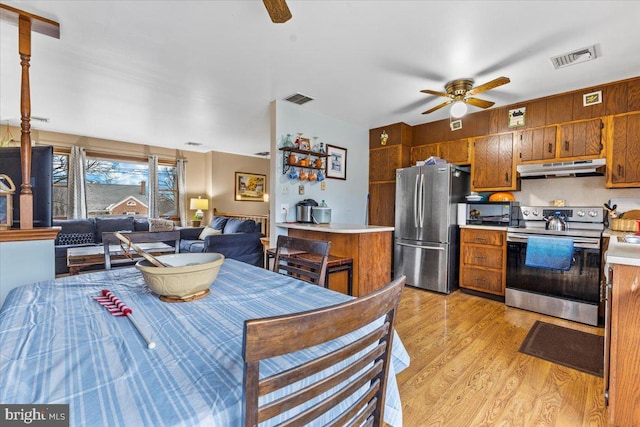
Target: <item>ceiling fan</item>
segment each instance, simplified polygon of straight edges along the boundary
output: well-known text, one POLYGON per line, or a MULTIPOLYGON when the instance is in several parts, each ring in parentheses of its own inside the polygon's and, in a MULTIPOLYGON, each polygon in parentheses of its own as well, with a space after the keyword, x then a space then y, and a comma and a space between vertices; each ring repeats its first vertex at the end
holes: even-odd
POLYGON ((283 23, 289 20, 292 16, 292 15, 287 5, 285 0, 262 0, 265 6, 273 23, 283 23))
POLYGON ((459 79, 448 82, 445 86, 446 93, 426 89, 420 91, 423 93, 449 98, 449 100, 430 109, 421 114, 428 114, 433 112, 450 104, 453 104, 451 111, 451 115, 455 118, 463 117, 467 110, 466 104, 485 109, 494 105, 494 102, 484 100, 472 97, 471 96, 481 93, 502 85, 509 83, 510 79, 506 77, 500 77, 479 86, 473 87, 474 81, 471 79, 459 79))

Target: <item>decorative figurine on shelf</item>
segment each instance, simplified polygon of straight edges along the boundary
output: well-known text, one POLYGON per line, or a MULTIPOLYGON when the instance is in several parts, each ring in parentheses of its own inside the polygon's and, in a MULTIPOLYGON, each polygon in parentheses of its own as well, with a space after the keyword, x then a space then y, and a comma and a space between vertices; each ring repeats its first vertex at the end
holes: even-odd
POLYGON ((317 142, 318 137, 317 136, 313 136, 313 145, 311 149, 311 151, 315 152, 319 152, 319 146, 317 142))
POLYGON ((301 139, 303 134, 302 132, 298 132, 297 135, 297 137, 294 143, 296 149, 300 149, 301 139))
POLYGON ((387 144, 388 139, 388 135, 384 129, 380 137, 380 141, 383 146, 387 144))
POLYGON ((320 153, 324 154, 325 152, 324 145, 322 141, 320 144, 319 150, 319 154, 320 153))

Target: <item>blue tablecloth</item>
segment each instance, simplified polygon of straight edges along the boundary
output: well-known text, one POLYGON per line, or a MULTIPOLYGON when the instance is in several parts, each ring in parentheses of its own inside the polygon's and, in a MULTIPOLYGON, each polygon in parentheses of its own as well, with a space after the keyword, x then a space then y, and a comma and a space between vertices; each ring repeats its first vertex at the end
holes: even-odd
MULTIPOLYGON (((344 301, 351 297, 227 258, 211 288, 211 294, 203 299, 186 303, 164 303, 146 287, 140 273, 133 267, 75 276, 15 288, 8 296, 0 312, 0 403, 70 403, 70 423, 75 426, 180 426, 204 425, 229 427, 241 425, 243 364, 242 353, 243 324, 244 320, 307 310, 344 301), (133 310, 133 315, 146 334, 157 343, 157 349, 149 350, 128 319, 112 316, 90 297, 99 295, 101 289, 109 289, 133 310)), ((400 340, 395 336, 385 410, 385 421, 393 426, 402 426, 402 413, 395 375, 409 364, 409 357, 400 340)))

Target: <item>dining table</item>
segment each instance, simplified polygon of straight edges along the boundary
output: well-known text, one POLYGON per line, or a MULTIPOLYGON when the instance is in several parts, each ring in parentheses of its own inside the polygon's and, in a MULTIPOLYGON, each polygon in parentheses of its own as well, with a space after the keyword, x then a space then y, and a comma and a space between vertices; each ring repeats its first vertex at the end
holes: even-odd
MULTIPOLYGON (((241 426, 243 402, 243 329, 245 320, 305 311, 342 303, 352 297, 284 275, 226 258, 206 297, 186 302, 164 302, 150 290, 140 272, 133 266, 71 276, 26 285, 12 289, 0 311, 0 404, 68 404, 70 426, 241 426), (115 317, 94 299, 108 289, 130 308, 140 330, 126 317, 115 317), (149 349, 141 334, 155 343, 155 348, 149 349)), ((410 359, 399 336, 394 332, 384 412, 384 421, 394 427, 402 426, 402 408, 395 375, 410 365, 410 359)), ((282 355, 264 364, 264 376, 293 362, 282 355)), ((316 351, 331 351, 330 342, 326 348, 308 349, 297 358, 312 357, 316 351)), ((365 334, 367 330, 359 330, 342 339, 351 341, 365 334)), ((273 418, 264 425, 276 425, 279 419, 273 418)), ((311 425, 321 425, 324 421, 319 419, 311 425)))

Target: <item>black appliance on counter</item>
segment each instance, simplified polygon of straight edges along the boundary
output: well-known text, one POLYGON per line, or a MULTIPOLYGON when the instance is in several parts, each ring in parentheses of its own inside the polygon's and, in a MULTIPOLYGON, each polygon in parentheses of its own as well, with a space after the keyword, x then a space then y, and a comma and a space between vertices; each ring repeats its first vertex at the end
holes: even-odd
POLYGON ((520 204, 516 201, 507 201, 493 202, 486 201, 482 202, 466 202, 466 224, 476 225, 480 225, 512 227, 517 227, 521 225, 520 204))
POLYGON ((312 212, 312 208, 318 206, 318 204, 315 200, 311 199, 304 199, 296 204, 296 221, 300 223, 314 223, 313 218, 312 212))
POLYGON ((579 322, 597 326, 600 300, 601 274, 601 238, 604 227, 604 211, 602 207, 533 207, 521 206, 521 213, 524 224, 520 227, 507 227, 507 273, 505 301, 506 305, 579 322), (573 254, 570 267, 568 271, 527 266, 525 262, 527 253, 528 238, 532 236, 543 236, 561 239, 571 239, 573 243, 573 254), (566 224, 563 230, 546 229, 548 219, 562 216, 566 224))

